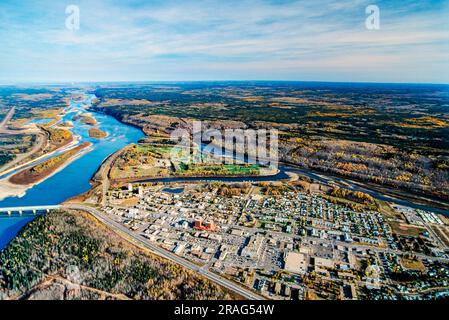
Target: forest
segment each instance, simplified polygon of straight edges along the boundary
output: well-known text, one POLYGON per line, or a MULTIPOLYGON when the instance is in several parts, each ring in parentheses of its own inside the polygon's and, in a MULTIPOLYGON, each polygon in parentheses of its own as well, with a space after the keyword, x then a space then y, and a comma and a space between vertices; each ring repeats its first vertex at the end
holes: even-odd
POLYGON ((178 265, 137 248, 126 242, 91 216, 82 212, 68 212, 60 211, 40 216, 23 229, 20 233, 0 254, 0 299, 31 299, 35 298, 46 299, 231 299, 237 297, 206 279, 189 271, 178 265))

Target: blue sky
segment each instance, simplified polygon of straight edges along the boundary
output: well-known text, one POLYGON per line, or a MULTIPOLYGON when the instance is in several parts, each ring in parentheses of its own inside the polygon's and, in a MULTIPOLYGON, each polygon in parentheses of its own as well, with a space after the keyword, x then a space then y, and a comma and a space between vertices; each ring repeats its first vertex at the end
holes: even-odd
POLYGON ((449 0, 392 1, 354 0, 267 1, 257 0, 224 1, 62 0, 21 1, 0 0, 0 83, 31 82, 104 81, 213 80, 243 80, 250 79, 273 80, 404 82, 449 83, 449 0), (380 30, 368 30, 365 26, 365 7, 375 3, 380 9, 380 30), (80 7, 80 30, 72 31, 65 28, 66 6, 72 4, 80 7))

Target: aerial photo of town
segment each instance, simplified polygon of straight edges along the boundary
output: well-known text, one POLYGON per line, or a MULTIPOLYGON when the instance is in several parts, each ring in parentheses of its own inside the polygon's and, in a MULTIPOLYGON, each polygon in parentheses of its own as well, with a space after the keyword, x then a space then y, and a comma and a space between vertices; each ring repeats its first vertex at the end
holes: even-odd
MULTIPOLYGON (((134 29, 124 35, 104 22, 101 31, 91 31, 104 17, 82 1, 65 11, 66 4, 52 6, 53 1, 46 1, 40 12, 6 1, 0 7, 5 10, 17 9, 6 18, 7 30, 32 37, 33 32, 17 27, 44 23, 42 43, 19 44, 8 32, 0 31, 0 36, 7 45, 0 53, 0 259, 0 300, 262 300, 277 301, 320 300, 440 300, 449 298, 449 83, 449 59, 432 53, 449 45, 449 33, 431 33, 426 24, 417 40, 393 40, 402 30, 393 4, 385 4, 385 27, 393 36, 382 45, 395 49, 382 54, 398 57, 392 65, 377 52, 373 55, 382 61, 377 68, 358 69, 357 60, 367 56, 369 41, 359 46, 347 39, 322 46, 336 54, 350 54, 337 43, 354 46, 354 60, 338 59, 335 66, 326 54, 312 51, 328 33, 323 31, 299 45, 272 40, 273 32, 294 32, 291 17, 304 6, 317 14, 303 17, 322 27, 315 18, 337 12, 352 21, 354 5, 360 13, 360 33, 374 31, 365 27, 365 1, 345 1, 339 6, 329 6, 334 1, 320 0, 327 8, 305 1, 271 4, 262 0, 244 24, 249 34, 235 39, 231 36, 240 25, 242 14, 214 1, 208 5, 221 8, 217 20, 210 18, 209 11, 194 4, 147 4, 110 4, 111 16, 123 10, 134 29), (168 39, 138 36, 148 17, 168 39), (108 41, 125 45, 134 38, 151 43, 147 49, 137 45, 132 56, 108 41), (73 31, 63 21, 80 5, 80 24, 73 31), (32 12, 49 17, 63 15, 49 22, 27 21, 23 16, 32 12), (288 58, 290 48, 312 64, 311 69, 288 58), (61 50, 50 63, 41 57, 44 47, 61 50), (412 64, 428 54, 434 58, 414 69, 412 64), (183 31, 176 31, 177 22, 190 21, 192 26, 183 31), (193 9, 201 23, 186 18, 183 13, 193 9), (148 64, 138 59, 149 52, 157 52, 148 64), (315 59, 324 61, 317 74, 311 72, 315 59), (39 56, 28 61, 20 46, 39 56), (156 6, 155 11, 144 16, 141 6, 156 6), (274 56, 275 72, 262 62, 274 56), (209 21, 208 35, 195 30, 209 21), (223 36, 219 45, 210 33, 223 36), (441 58, 441 69, 432 65, 441 58), (198 76, 185 77, 195 69, 198 76), (118 66, 128 62, 127 71, 118 66), (256 25, 263 30, 254 35, 256 25), (247 60, 252 53, 256 63, 247 60), (185 36, 189 43, 176 36, 185 36)), ((426 1, 403 14, 437 23, 448 3, 444 1, 426 1)))

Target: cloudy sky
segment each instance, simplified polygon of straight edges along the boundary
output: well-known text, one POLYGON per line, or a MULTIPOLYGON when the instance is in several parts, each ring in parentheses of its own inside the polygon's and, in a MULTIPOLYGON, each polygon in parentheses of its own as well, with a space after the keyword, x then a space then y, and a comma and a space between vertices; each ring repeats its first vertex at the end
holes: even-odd
POLYGON ((259 0, 220 1, 66 0, 0 0, 0 83, 31 82, 104 81, 213 80, 243 80, 250 79, 273 80, 407 82, 449 83, 449 0, 392 1, 356 0, 265 1, 259 0), (376 4, 380 10, 380 30, 366 29, 366 6, 376 4), (66 7, 72 4, 80 8, 80 30, 69 30, 66 26, 66 7))

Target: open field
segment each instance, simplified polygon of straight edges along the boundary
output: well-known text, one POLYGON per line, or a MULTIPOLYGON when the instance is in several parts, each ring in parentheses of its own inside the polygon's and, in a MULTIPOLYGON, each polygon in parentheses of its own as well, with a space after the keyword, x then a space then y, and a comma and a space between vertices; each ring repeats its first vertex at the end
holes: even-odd
POLYGON ((246 164, 231 164, 227 165, 225 164, 219 165, 199 164, 189 165, 182 163, 179 166, 179 170, 175 172, 177 175, 186 176, 241 176, 241 175, 245 176, 258 175, 260 167, 258 165, 246 164))
POLYGON ((414 270, 423 271, 425 270, 425 266, 424 265, 420 260, 406 257, 402 257, 400 263, 401 261, 401 264, 404 268, 414 270))
POLYGON ((406 223, 394 221, 389 221, 388 223, 391 227, 392 228, 392 232, 400 235, 407 236, 419 237, 421 233, 425 231, 425 229, 423 228, 418 227, 410 225, 406 223))

